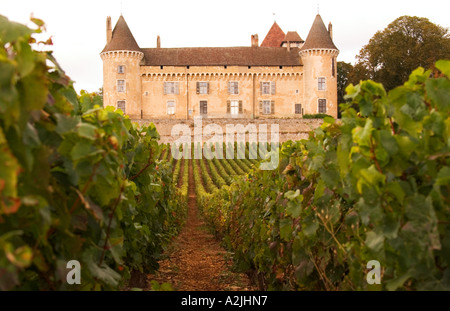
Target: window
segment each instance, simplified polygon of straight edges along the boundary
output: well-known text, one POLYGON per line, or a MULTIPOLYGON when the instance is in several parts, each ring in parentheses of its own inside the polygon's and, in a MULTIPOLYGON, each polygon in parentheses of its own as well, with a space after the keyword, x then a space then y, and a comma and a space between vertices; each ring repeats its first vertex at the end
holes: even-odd
POLYGON ((196 89, 196 93, 199 94, 208 94, 209 92, 209 83, 207 82, 197 82, 196 89))
POLYGON ((117 92, 125 92, 125 80, 117 80, 117 92))
POLYGON ((122 100, 123 101, 117 101, 117 109, 118 109, 122 110, 125 115, 126 111, 126 102, 122 100))
POLYGON ((227 113, 230 114, 232 115, 230 116, 236 116, 243 113, 243 104, 242 100, 231 100, 227 101, 227 113))
POLYGON ((200 101, 200 114, 203 115, 207 115, 207 101, 200 101))
POLYGON ((265 115, 275 114, 274 113, 274 101, 266 100, 262 101, 260 101, 260 114, 265 115))
POLYGON ((174 115, 175 113, 175 101, 168 101, 167 104, 167 114, 170 115, 174 115))
POLYGON ((125 72, 124 68, 126 67, 124 65, 120 65, 117 67, 117 71, 119 74, 123 74, 125 72))
POLYGON ((273 80, 272 82, 261 82, 260 87, 261 96, 262 95, 275 95, 276 88, 276 84, 273 80))
POLYGON ((327 99, 318 99, 318 113, 327 113, 326 100, 327 99))
POLYGON ((179 94, 179 83, 177 82, 164 82, 164 93, 165 95, 170 94, 179 94))
POLYGON ((301 114, 302 112, 301 104, 295 104, 295 114, 301 114))
POLYGON ((239 94, 239 87, 238 82, 229 82, 228 88, 229 90, 229 94, 235 95, 239 94))
POLYGON ((324 77, 319 77, 318 80, 318 90, 326 90, 326 81, 324 77))

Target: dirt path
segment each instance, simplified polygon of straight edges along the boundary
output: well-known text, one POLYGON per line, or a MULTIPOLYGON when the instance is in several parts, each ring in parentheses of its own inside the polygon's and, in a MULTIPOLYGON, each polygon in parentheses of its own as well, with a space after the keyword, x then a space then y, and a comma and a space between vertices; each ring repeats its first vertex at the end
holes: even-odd
POLYGON ((231 261, 226 259, 227 252, 223 249, 215 238, 208 230, 205 224, 198 216, 192 165, 192 161, 189 162, 189 190, 188 213, 187 223, 177 238, 175 239, 171 248, 166 255, 167 258, 159 262, 160 268, 157 274, 149 276, 149 280, 155 280, 161 283, 170 283, 175 290, 191 291, 256 290, 249 283, 248 277, 244 274, 238 274, 230 271, 231 261))

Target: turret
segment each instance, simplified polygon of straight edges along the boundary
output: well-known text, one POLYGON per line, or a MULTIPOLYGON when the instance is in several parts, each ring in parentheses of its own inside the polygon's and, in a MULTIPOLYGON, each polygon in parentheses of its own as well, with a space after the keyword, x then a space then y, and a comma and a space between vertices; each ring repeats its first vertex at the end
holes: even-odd
POLYGON ((107 43, 100 55, 103 61, 103 94, 104 106, 111 106, 122 109, 129 116, 134 119, 141 118, 142 111, 141 100, 141 93, 140 65, 144 58, 144 54, 139 47, 130 30, 123 16, 120 16, 117 23, 111 33, 111 20, 109 16, 107 19, 107 43))
POLYGON ((330 22, 328 30, 327 30, 320 15, 317 14, 306 40, 300 51, 300 55, 304 66, 303 80, 304 82, 304 100, 305 113, 310 114, 321 113, 325 113, 337 118, 337 110, 338 106, 337 97, 337 64, 336 59, 339 53, 339 51, 332 41, 332 27, 330 22))

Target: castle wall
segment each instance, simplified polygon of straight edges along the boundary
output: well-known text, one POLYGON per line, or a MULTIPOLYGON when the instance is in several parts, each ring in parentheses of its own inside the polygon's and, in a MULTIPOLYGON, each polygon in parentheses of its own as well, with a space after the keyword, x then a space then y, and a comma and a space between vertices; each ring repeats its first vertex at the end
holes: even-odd
MULTIPOLYGON (((213 124, 219 125, 224 135, 226 132, 226 125, 234 125, 241 124, 245 127, 249 125, 252 126, 254 125, 258 134, 261 126, 259 125, 267 125, 267 138, 270 142, 271 136, 270 132, 273 124, 279 125, 279 143, 291 140, 295 141, 308 138, 308 133, 318 127, 324 122, 320 119, 278 119, 274 118, 258 119, 226 119, 222 118, 212 119, 201 119, 202 124, 202 134, 205 134, 204 130, 206 126, 213 124)), ((134 121, 141 125, 153 123, 157 129, 160 136, 160 143, 173 143, 179 137, 171 135, 172 130, 175 125, 180 124, 188 126, 191 133, 191 141, 194 142, 194 120, 181 120, 159 119, 150 119, 146 120, 140 119, 135 119, 134 121)), ((209 140, 214 135, 204 136, 203 137, 203 141, 209 140)), ((249 135, 247 134, 245 139, 249 142, 249 135)), ((227 139, 223 136, 223 142, 227 139)))
POLYGON ((295 103, 300 104, 303 92, 302 74, 304 70, 302 66, 267 67, 255 66, 248 68, 248 66, 205 66, 192 66, 186 67, 176 66, 141 66, 142 90, 143 119, 154 118, 185 119, 200 115, 200 101, 207 101, 207 118, 222 118, 227 117, 246 118, 301 117, 301 115, 295 115, 295 103), (262 100, 274 101, 274 113, 269 115, 261 114, 259 104, 262 100), (236 100, 242 102, 242 111, 237 115, 232 115, 227 112, 228 101, 236 100), (275 94, 263 95, 260 89, 260 82, 275 82, 275 94), (178 82, 179 94, 164 94, 164 82, 178 82), (209 94, 197 94, 197 82, 209 82, 209 94), (228 84, 231 80, 239 83, 239 94, 229 94, 228 84), (174 115, 167 115, 167 101, 175 101, 176 107, 174 115))

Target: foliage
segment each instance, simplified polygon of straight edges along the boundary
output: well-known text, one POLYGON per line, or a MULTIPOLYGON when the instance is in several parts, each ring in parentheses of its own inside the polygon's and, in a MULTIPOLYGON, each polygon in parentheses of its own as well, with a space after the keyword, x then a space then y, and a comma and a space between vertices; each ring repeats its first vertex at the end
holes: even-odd
MULTIPOLYGON (((343 103, 345 102, 344 97, 346 95, 345 91, 346 87, 351 83, 355 83, 350 81, 353 68, 352 64, 340 61, 341 62, 337 62, 337 79, 338 99, 338 103, 343 103)), ((339 118, 340 116, 340 110, 339 112, 339 118)))
POLYGON ((78 99, 71 82, 54 58, 52 53, 33 50, 31 44, 35 42, 32 34, 41 32, 44 24, 41 20, 33 19, 38 28, 34 30, 0 17, 0 251, 0 290, 43 290, 87 290, 118 289, 130 274, 130 270, 151 271, 157 267, 157 259, 164 246, 181 225, 184 206, 180 204, 173 185, 170 164, 156 160, 161 148, 158 143, 159 136, 154 125, 139 127, 112 107, 101 108, 97 95, 83 93, 78 99), (69 260, 78 260, 81 264, 81 285, 69 285, 66 281, 67 270, 66 265, 69 260))
POLYGON ((236 266, 243 271, 257 271, 260 289, 331 290, 363 290, 372 289, 395 290, 450 290, 450 284, 450 105, 450 61, 438 61, 435 66, 444 74, 435 78, 422 68, 415 70, 405 84, 387 93, 381 84, 369 80, 347 88, 347 97, 351 102, 343 105, 342 121, 326 118, 321 126, 310 133, 309 139, 296 142, 289 141, 280 146, 280 170, 267 171, 252 170, 242 179, 206 198, 201 202, 204 215, 224 239, 225 246, 233 251, 236 266), (381 285, 369 285, 366 279, 367 271, 366 265, 371 259, 381 262, 381 285), (358 105, 359 113, 351 106, 358 105))
POLYGON ((434 63, 440 59, 450 59, 450 36, 447 29, 432 23, 427 18, 423 18, 407 16, 401 16, 390 24, 382 31, 378 31, 363 48, 358 56, 358 63, 365 67, 366 75, 365 79, 371 79, 382 83, 387 90, 389 90, 407 81, 410 72, 420 66, 427 68, 431 68, 434 63))
POLYGON ((89 93, 84 90, 81 90, 80 95, 78 98, 82 111, 87 111, 91 109, 94 109, 95 106, 102 107, 103 107, 103 99, 102 95, 98 92, 89 93))
POLYGON ((324 119, 326 117, 331 117, 330 115, 322 113, 319 113, 315 114, 307 114, 303 115, 303 118, 306 119, 324 119))

